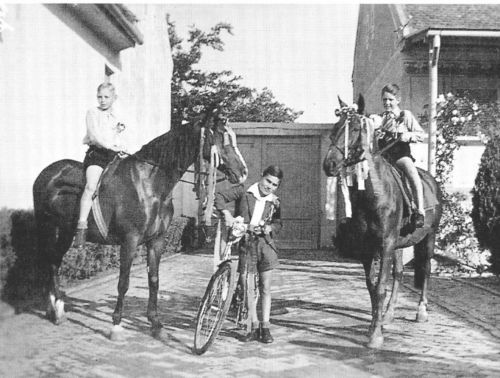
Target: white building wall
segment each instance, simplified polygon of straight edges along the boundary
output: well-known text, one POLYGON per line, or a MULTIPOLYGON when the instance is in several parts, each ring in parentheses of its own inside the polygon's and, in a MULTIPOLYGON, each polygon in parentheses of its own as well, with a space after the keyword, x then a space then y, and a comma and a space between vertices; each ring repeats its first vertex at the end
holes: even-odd
POLYGON ((68 27, 52 14, 41 4, 8 5, 6 20, 14 29, 2 32, 3 42, 0 42, 0 126, 2 130, 0 141, 0 207, 17 208, 32 208, 32 185, 39 172, 51 162, 64 158, 82 159, 85 151, 82 141, 85 129, 84 117, 86 109, 95 103, 95 86, 104 78, 104 63, 102 58, 76 34, 68 32, 68 27))

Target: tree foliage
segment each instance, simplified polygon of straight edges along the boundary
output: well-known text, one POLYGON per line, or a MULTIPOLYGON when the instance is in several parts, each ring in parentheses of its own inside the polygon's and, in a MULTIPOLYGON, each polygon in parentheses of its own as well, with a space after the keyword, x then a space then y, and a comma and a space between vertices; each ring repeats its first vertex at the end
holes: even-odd
POLYGON ((172 125, 176 125, 183 121, 189 121, 211 107, 216 106, 230 122, 293 122, 304 112, 296 111, 277 101, 271 91, 267 87, 260 91, 249 88, 241 84, 241 77, 233 74, 232 71, 225 70, 217 72, 204 72, 196 67, 201 60, 203 48, 209 48, 223 52, 224 44, 222 37, 224 33, 232 34, 231 24, 219 23, 206 32, 191 26, 188 32, 188 37, 185 44, 183 39, 177 34, 175 23, 167 16, 168 31, 174 65, 171 86, 172 125))

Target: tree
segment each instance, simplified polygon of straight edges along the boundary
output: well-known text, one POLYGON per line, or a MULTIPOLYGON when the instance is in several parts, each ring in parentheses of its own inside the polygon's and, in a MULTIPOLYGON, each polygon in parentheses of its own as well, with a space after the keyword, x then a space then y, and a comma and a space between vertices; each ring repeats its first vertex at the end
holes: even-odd
POLYGON ((231 71, 204 72, 194 67, 201 61, 203 47, 211 48, 223 52, 224 43, 221 36, 223 32, 232 34, 232 28, 230 24, 220 23, 211 28, 209 32, 204 32, 192 26, 189 31, 188 47, 183 47, 183 40, 177 34, 174 22, 167 16, 168 31, 174 66, 171 87, 172 124, 177 125, 184 121, 190 121, 211 107, 216 106, 230 122, 294 122, 303 112, 294 110, 275 100, 273 93, 267 87, 260 91, 243 86, 240 82, 242 77, 234 75, 231 71))

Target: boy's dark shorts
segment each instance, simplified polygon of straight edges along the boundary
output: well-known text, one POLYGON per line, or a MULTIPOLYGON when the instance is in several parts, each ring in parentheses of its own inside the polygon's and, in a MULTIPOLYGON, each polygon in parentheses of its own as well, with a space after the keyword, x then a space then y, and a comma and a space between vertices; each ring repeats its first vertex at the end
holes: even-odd
POLYGON ((262 236, 252 236, 243 239, 240 243, 239 254, 239 269, 240 273, 247 267, 249 273, 265 272, 276 268, 279 264, 277 252, 262 236))
MULTIPOLYGON (((415 160, 411 153, 410 144, 407 142, 402 142, 397 142, 391 147, 383 153, 383 156, 387 158, 393 164, 403 157, 407 157, 411 158, 414 163, 415 160)), ((385 147, 386 144, 382 139, 379 143, 379 148, 382 149, 385 147)))
POLYGON ((94 165, 100 166, 101 168, 105 169, 108 164, 113 160, 116 155, 115 151, 91 145, 87 151, 83 162, 84 172, 89 166, 94 165))

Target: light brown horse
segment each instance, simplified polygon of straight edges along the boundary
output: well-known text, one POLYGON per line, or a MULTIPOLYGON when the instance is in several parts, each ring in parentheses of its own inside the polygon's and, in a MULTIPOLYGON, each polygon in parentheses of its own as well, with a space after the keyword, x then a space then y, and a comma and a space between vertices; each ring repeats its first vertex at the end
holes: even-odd
MULTIPOLYGON (((129 286, 129 276, 133 258, 139 245, 145 244, 147 248, 149 295, 147 316, 151 323, 153 333, 158 333, 162 327, 157 311, 157 299, 159 284, 158 273, 161 254, 165 246, 165 233, 173 217, 172 191, 184 173, 196 160, 200 153, 200 136, 204 137, 203 159, 209 160, 215 149, 220 161, 219 170, 224 173, 231 183, 241 183, 247 178, 247 166, 237 147, 235 136, 215 111, 207 111, 206 115, 191 124, 175 125, 172 130, 156 138, 141 148, 138 152, 123 159, 117 159, 104 171, 98 191, 103 220, 109 231, 107 239, 103 239, 92 214, 89 218, 88 240, 95 243, 120 245, 120 271, 117 303, 112 317, 114 326, 111 335, 112 339, 119 334, 124 298, 129 286)), ((48 317, 58 324, 64 317, 64 303, 59 287, 59 269, 64 255, 71 245, 76 226, 80 199, 84 186, 84 174, 81 161, 61 160, 50 165, 39 174, 33 186, 34 208, 37 229, 40 260, 47 265, 48 317)))
POLYGON ((360 260, 364 266, 366 281, 372 304, 372 321, 370 326, 368 347, 379 348, 383 343, 382 324, 393 316, 397 295, 397 290, 403 273, 402 248, 414 246, 415 287, 422 288, 416 321, 427 321, 427 292, 430 273, 430 261, 434 251, 435 238, 441 215, 441 193, 436 182, 428 172, 418 169, 424 185, 424 193, 426 209, 424 227, 415 229, 405 215, 405 203, 400 184, 396 180, 394 169, 378 148, 369 118, 363 115, 364 102, 361 96, 358 102, 358 111, 339 100, 342 109, 339 120, 333 127, 330 138, 332 142, 322 165, 326 176, 339 176, 343 170, 360 162, 366 160, 369 172, 365 184, 365 190, 359 190, 356 185, 349 188, 349 197, 352 208, 352 217, 340 225, 337 231, 336 244, 342 254, 360 260), (385 320, 383 311, 387 285, 394 262, 394 278, 393 291, 387 309, 387 315, 385 320), (381 266, 377 272, 376 266, 379 261, 381 266))

